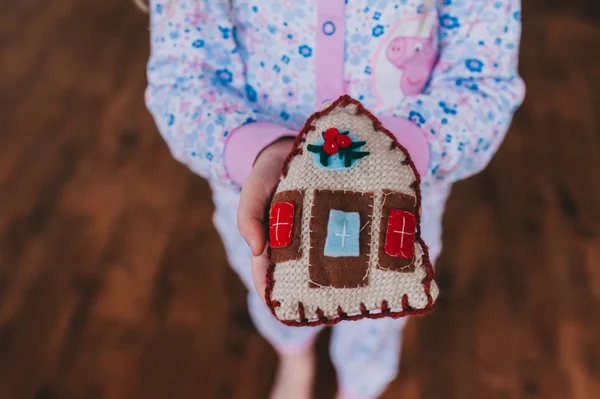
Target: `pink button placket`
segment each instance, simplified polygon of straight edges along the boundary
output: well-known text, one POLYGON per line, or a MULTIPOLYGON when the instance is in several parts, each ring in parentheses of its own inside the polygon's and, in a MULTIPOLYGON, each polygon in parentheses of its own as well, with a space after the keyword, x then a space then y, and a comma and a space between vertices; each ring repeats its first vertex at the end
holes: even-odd
POLYGON ((339 97, 344 94, 344 74, 345 18, 344 14, 345 0, 322 0, 317 2, 318 9, 316 59, 317 95, 316 110, 321 109, 324 103, 335 100, 339 97))
MULTIPOLYGON (((318 20, 318 27, 316 49, 316 61, 317 93, 316 110, 322 109, 327 103, 336 99, 347 92, 344 82, 345 38, 345 0, 321 0, 317 2, 318 20)), ((427 172, 430 154, 427 140, 420 128, 407 119, 388 116, 379 119, 393 133, 398 141, 408 150, 419 173, 423 175, 427 172)))

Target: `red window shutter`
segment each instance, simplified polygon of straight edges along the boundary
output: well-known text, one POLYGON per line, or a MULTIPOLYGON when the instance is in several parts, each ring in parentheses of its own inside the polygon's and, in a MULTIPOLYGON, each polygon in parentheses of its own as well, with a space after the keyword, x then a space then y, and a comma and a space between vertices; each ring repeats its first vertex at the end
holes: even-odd
POLYGON ((387 228, 385 244, 385 251, 388 255, 399 258, 412 259, 414 254, 415 230, 416 225, 414 213, 398 209, 390 209, 387 228))
POLYGON ((270 244, 272 248, 278 248, 290 245, 292 238, 292 232, 295 206, 293 202, 278 202, 273 204, 270 213, 269 228, 270 244))

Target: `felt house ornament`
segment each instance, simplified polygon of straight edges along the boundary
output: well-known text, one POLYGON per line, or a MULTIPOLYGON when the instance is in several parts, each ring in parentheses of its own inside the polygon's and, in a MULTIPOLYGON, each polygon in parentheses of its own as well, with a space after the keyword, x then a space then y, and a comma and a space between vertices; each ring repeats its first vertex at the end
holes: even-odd
POLYGON ((438 294, 426 246, 421 238, 419 220, 420 198, 420 178, 408 153, 369 111, 349 96, 343 96, 308 119, 284 165, 281 178, 272 200, 269 216, 270 267, 267 274, 266 300, 273 313, 281 322, 293 326, 331 324, 344 320, 425 314, 432 309, 438 294))

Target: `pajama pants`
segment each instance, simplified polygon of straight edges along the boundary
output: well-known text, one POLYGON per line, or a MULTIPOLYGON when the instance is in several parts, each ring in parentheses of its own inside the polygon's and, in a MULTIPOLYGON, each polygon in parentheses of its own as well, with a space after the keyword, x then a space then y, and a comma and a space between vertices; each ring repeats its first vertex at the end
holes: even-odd
MULTIPOLYGON (((355 321, 344 321, 332 327, 330 355, 337 372, 340 390, 350 397, 363 398, 377 398, 397 374, 398 370, 403 330, 408 318, 393 319, 385 318, 376 320, 366 319, 355 321)), ((272 345, 278 352, 288 354, 299 352, 312 345, 322 327, 288 327, 276 320, 254 288, 250 270, 251 252, 237 229, 237 210, 239 195, 230 189, 213 187, 213 196, 216 208, 214 219, 214 223, 222 238, 230 263, 249 290, 248 299, 249 312, 257 329, 272 345)), ((422 235, 429 248, 431 262, 435 261, 441 250, 441 217, 449 188, 438 187, 435 190, 422 188, 424 200, 422 206, 422 235)))

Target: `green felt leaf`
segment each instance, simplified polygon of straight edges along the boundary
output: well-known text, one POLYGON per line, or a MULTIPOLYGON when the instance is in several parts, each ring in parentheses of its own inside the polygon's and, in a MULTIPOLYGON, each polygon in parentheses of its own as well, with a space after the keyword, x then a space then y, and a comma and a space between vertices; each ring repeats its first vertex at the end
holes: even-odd
POLYGON ((345 157, 344 162, 345 167, 349 167, 352 165, 352 161, 360 159, 370 154, 367 152, 355 152, 351 151, 347 153, 345 157))
POLYGON ((314 153, 319 153, 323 152, 323 146, 318 146, 310 144, 307 145, 307 150, 314 153))
POLYGON ((348 154, 344 157, 344 163, 345 167, 350 167, 352 164, 352 156, 348 154))
POLYGON ((349 145, 346 149, 351 150, 364 146, 367 143, 364 141, 357 141, 359 142, 354 142, 349 145))
POLYGON ((329 155, 323 151, 323 152, 320 153, 320 161, 323 166, 327 167, 329 164, 329 155))

